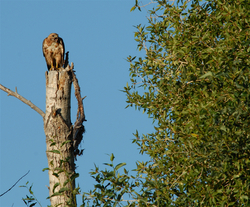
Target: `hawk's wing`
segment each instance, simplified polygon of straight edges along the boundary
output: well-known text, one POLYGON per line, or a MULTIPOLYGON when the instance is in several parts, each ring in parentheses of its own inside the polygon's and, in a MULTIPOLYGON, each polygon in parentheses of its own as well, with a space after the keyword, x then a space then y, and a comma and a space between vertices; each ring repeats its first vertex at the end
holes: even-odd
POLYGON ((59 44, 63 45, 62 46, 62 49, 61 54, 62 52, 63 59, 62 62, 63 60, 62 67, 64 65, 65 57, 65 47, 63 39, 60 37, 59 38, 59 44))
POLYGON ((43 55, 45 58, 48 70, 51 68, 51 64, 49 63, 52 61, 49 61, 46 51, 46 50, 48 46, 46 42, 47 40, 47 39, 46 37, 43 41, 42 47, 43 53, 43 55))
POLYGON ((47 39, 46 37, 43 41, 42 45, 43 55, 45 58, 45 40, 47 39))

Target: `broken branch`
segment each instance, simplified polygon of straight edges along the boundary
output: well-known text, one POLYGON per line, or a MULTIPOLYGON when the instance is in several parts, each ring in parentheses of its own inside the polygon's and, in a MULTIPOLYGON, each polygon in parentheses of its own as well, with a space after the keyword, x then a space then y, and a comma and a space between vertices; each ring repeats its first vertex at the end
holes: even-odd
POLYGON ((9 95, 15 97, 21 101, 29 106, 37 112, 44 118, 45 117, 45 113, 39 108, 30 101, 26 99, 17 93, 17 88, 15 88, 15 92, 7 88, 0 84, 0 89, 6 92, 8 95, 9 97, 9 95))
MULTIPOLYGON (((81 155, 83 150, 79 151, 78 147, 82 140, 82 135, 85 131, 85 129, 83 125, 81 124, 85 121, 85 115, 84 111, 83 102, 82 102, 85 97, 83 98, 81 97, 79 83, 78 85, 78 80, 73 70, 72 71, 73 83, 75 90, 75 95, 78 102, 78 106, 77 117, 76 121, 74 124, 73 131, 73 135, 74 145, 75 155, 81 155)), ((71 65, 73 65, 72 63, 71 65)))

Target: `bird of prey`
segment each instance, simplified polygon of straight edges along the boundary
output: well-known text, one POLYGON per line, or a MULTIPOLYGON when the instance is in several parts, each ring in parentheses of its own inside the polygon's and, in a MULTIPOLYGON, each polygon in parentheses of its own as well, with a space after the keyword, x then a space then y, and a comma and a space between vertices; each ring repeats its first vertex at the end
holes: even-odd
POLYGON ((47 65, 49 71, 53 69, 55 70, 59 70, 64 64, 64 59, 65 49, 63 39, 58 36, 59 35, 55 33, 51 33, 48 37, 44 39, 42 47, 43 50, 43 54, 45 58, 47 65))

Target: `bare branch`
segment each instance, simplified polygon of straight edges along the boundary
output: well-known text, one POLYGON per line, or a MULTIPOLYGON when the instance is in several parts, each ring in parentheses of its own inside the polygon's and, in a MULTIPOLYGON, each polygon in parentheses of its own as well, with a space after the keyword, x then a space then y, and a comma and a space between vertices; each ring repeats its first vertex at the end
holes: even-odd
POLYGON ((16 180, 16 183, 9 189, 2 194, 1 193, 0 198, 2 196, 12 189, 18 182, 30 172, 30 169, 27 173, 20 178, 19 178, 17 182, 16 180))
POLYGON ((44 118, 45 117, 45 113, 39 108, 35 105, 29 100, 26 99, 17 93, 17 88, 15 88, 15 92, 14 92, 0 84, 0 89, 6 92, 8 95, 9 97, 9 95, 15 97, 21 101, 29 106, 37 112, 44 118))
POLYGON ((148 4, 143 5, 143 4, 144 3, 140 2, 142 5, 143 6, 139 6, 140 8, 145 7, 151 4, 156 3, 158 2, 154 1, 151 0, 148 4))

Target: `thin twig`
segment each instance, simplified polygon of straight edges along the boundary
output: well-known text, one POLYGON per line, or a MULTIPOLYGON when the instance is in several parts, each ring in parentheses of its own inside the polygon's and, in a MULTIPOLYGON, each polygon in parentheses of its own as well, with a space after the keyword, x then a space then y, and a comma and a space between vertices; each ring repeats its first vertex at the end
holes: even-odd
POLYGON ((15 92, 10 90, 10 89, 7 88, 0 84, 0 89, 6 92, 8 95, 9 97, 9 95, 15 97, 21 101, 29 106, 37 112, 44 118, 45 117, 45 113, 39 108, 30 101, 26 99, 17 93, 17 88, 15 88, 15 92))
POLYGON ((27 173, 20 178, 18 180, 13 186, 2 194, 1 193, 0 198, 2 196, 12 189, 18 182, 30 172, 30 169, 27 173))

